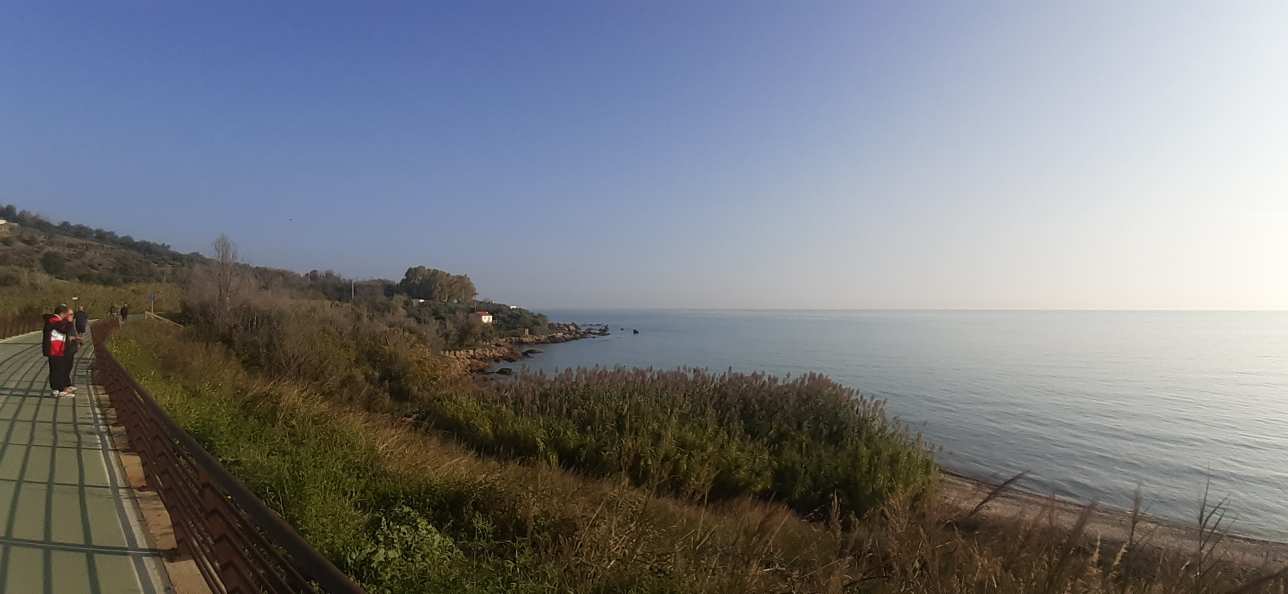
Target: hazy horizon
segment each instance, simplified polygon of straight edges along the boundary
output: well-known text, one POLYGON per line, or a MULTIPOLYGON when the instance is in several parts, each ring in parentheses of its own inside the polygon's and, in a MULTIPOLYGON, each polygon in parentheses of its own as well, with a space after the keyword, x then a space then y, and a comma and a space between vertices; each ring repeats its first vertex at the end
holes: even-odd
POLYGON ((1288 305, 1288 78, 1285 3, 1088 3, 1075 6, 726 2, 634 5, 572 2, 553 5, 170 5, 78 3, 11 7, 0 34, 0 203, 205 254, 219 232, 233 237, 248 262, 303 271, 328 268, 349 276, 399 278, 408 266, 427 265, 471 275, 483 296, 539 309, 944 310, 1282 311, 1288 305))
POLYGON ((1159 313, 1288 313, 1288 309, 1187 309, 1165 308, 1141 309, 1086 308, 1076 309, 1044 308, 854 308, 821 308, 779 307, 757 308, 723 307, 648 307, 640 306, 626 307, 604 306, 589 306, 573 307, 552 305, 547 308, 556 311, 576 310, 583 311, 684 311, 718 312, 722 311, 741 312, 920 312, 1032 312, 1036 313, 1049 312, 1159 313))

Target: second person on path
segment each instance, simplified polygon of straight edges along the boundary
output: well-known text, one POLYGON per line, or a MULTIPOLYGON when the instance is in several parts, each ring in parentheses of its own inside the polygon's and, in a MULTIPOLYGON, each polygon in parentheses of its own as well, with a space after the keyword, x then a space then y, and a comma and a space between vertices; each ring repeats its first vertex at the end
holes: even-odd
POLYGON ((83 306, 79 306, 74 318, 75 327, 78 335, 85 335, 88 330, 89 317, 83 306))

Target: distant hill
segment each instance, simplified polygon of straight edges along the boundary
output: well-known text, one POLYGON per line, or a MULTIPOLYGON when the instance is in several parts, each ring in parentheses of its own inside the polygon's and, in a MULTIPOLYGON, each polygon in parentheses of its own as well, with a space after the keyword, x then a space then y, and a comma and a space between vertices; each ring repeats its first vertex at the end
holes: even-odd
POLYGON ((0 219, 6 222, 0 226, 0 285, 26 271, 42 272, 57 278, 112 286, 130 283, 172 280, 176 273, 207 259, 198 253, 182 254, 165 244, 139 240, 110 231, 67 222, 53 223, 36 214, 20 210, 11 204, 0 207, 0 219))
MULTIPOLYGON (((109 289, 93 300, 98 305, 127 301, 142 302, 140 295, 159 293, 165 301, 205 278, 208 285, 211 270, 201 270, 215 261, 198 253, 180 253, 165 245, 65 221, 58 224, 9 204, 0 208, 0 288, 12 312, 24 313, 23 307, 43 308, 75 294, 89 295, 93 286, 109 289), (74 290, 66 286, 58 280, 80 283, 74 290)), ((434 343, 457 349, 506 338, 543 335, 552 331, 545 315, 491 300, 480 300, 469 276, 421 266, 409 267, 401 282, 378 278, 361 280, 347 278, 332 271, 311 271, 304 273, 238 262, 235 267, 243 289, 286 297, 360 304, 371 315, 386 315, 396 310, 400 319, 438 337, 434 343), (478 311, 491 314, 487 324, 474 318, 478 311)))

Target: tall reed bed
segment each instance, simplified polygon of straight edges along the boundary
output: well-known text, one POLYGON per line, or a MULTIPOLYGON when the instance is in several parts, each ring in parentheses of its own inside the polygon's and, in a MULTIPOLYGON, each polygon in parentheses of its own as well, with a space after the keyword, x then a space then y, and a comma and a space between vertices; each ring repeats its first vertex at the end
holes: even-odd
POLYGON ((495 382, 478 391, 438 393, 421 401, 416 417, 427 426, 450 433, 479 451, 506 456, 547 461, 557 466, 596 476, 624 475, 634 484, 697 500, 720 500, 744 495, 784 502, 807 517, 826 512, 834 497, 844 515, 861 516, 894 495, 923 496, 930 491, 938 472, 926 445, 884 414, 883 405, 816 373, 785 379, 758 373, 712 373, 701 370, 582 369, 553 376, 524 375, 513 381, 495 382))

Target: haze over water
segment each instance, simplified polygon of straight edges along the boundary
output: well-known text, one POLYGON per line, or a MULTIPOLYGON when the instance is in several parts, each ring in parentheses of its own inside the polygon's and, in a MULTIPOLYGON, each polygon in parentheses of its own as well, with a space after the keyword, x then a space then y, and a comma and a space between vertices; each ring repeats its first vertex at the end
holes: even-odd
POLYGON ((1190 523, 1209 475, 1215 497, 1229 496, 1234 532, 1283 540, 1288 533, 1288 312, 789 311, 555 310, 552 320, 610 324, 613 336, 543 347, 544 353, 517 365, 547 371, 586 366, 697 367, 790 374, 818 372, 887 402, 888 410, 942 449, 940 460, 947 468, 980 478, 1001 479, 1021 470, 1030 470, 1029 489, 1126 508, 1138 483, 1145 494, 1148 513, 1190 523))

